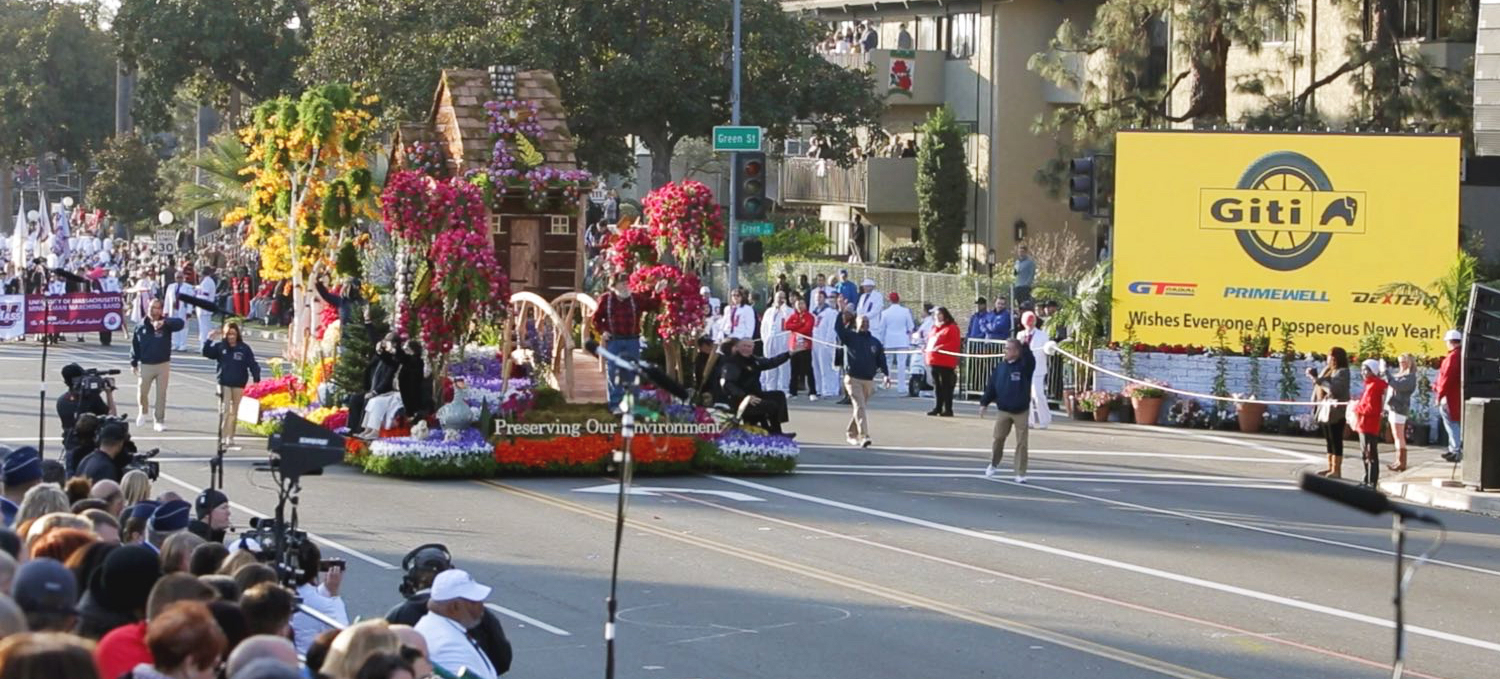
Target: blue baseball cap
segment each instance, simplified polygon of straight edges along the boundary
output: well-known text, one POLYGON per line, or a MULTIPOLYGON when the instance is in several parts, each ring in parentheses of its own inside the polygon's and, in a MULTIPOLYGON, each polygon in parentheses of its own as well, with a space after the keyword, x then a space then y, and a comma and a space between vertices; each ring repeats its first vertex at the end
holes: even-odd
POLYGON ((3 516, 3 522, 5 526, 10 526, 14 523, 14 519, 20 509, 15 503, 5 498, 0 498, 0 516, 3 516))
POLYGON ((160 533, 167 533, 185 530, 190 522, 191 505, 187 502, 182 500, 171 500, 157 507, 151 517, 150 522, 150 528, 160 533))
POLYGON ((158 506, 157 502, 149 500, 144 500, 126 509, 124 513, 127 519, 150 519, 152 515, 158 506))
POLYGON ((27 446, 16 449, 4 458, 3 466, 0 466, 0 473, 6 486, 13 486, 29 483, 41 480, 43 475, 41 454, 34 448, 27 446))
POLYGON ((13 588, 15 602, 25 612, 68 613, 73 611, 77 603, 77 577, 61 563, 49 558, 39 558, 22 565, 14 577, 13 588))

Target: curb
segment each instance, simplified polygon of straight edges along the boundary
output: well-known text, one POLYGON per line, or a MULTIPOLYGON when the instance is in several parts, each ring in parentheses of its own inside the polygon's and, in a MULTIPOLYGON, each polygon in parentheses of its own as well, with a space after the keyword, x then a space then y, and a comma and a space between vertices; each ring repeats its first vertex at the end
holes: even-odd
POLYGON ((1436 485, 1443 479, 1433 478, 1421 481, 1415 480, 1389 480, 1380 483, 1380 488, 1387 493, 1412 503, 1444 509, 1463 511, 1491 516, 1500 517, 1500 493, 1482 493, 1466 487, 1451 487, 1436 485))

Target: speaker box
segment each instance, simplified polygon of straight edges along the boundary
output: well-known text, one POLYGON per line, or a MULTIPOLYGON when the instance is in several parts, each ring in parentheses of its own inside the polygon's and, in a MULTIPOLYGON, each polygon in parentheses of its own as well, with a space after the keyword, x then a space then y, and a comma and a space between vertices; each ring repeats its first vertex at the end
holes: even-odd
POLYGON ((1472 292, 1464 332, 1462 361, 1463 375, 1462 385, 1464 398, 1500 398, 1500 291, 1483 285, 1474 285, 1472 292))
POLYGON ((1462 428, 1463 442, 1462 482, 1467 486, 1477 487, 1483 490, 1500 490, 1500 399, 1470 399, 1464 403, 1462 428))

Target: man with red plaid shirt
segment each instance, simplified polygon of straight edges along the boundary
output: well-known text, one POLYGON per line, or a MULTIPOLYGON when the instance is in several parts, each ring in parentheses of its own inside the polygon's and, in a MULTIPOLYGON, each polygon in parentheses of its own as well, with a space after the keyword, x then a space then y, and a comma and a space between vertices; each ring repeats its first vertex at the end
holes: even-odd
MULTIPOLYGON (((659 310, 660 304, 658 297, 667 284, 666 280, 659 281, 651 295, 630 292, 628 276, 624 274, 615 274, 610 289, 599 298, 597 308, 590 320, 590 327, 599 334, 608 351, 627 360, 635 360, 639 358, 641 346, 640 339, 641 318, 642 312, 659 310)), ((611 411, 617 410, 626 386, 626 376, 612 363, 607 363, 609 407, 611 411)))

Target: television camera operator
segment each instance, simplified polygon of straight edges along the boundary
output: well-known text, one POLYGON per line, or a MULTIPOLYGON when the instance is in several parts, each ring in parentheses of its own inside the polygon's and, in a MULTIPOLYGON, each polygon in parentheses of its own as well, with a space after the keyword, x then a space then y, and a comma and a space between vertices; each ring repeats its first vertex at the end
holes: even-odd
POLYGON ((61 368, 61 375, 67 390, 56 400, 55 408, 63 430, 64 450, 74 450, 74 430, 79 416, 88 413, 98 416, 117 416, 114 398, 115 384, 107 375, 118 374, 119 370, 109 371, 100 371, 96 369, 85 369, 76 363, 71 363, 61 368))
MULTIPOLYGON (((433 581, 438 574, 453 568, 451 555, 443 544, 427 544, 415 548, 404 557, 402 564, 405 572, 400 588, 401 594, 406 597, 405 601, 391 609, 385 619, 392 625, 415 625, 427 613, 433 581)), ((503 675, 510 669, 513 655, 511 646, 496 615, 491 610, 485 609, 479 625, 468 632, 499 674, 503 675)))
POLYGON ((153 481, 159 477, 159 463, 150 459, 159 453, 158 448, 139 453, 130 437, 128 425, 119 419, 105 421, 97 435, 97 448, 79 461, 75 475, 87 477, 93 484, 103 480, 120 482, 125 472, 138 469, 144 472, 153 481))

